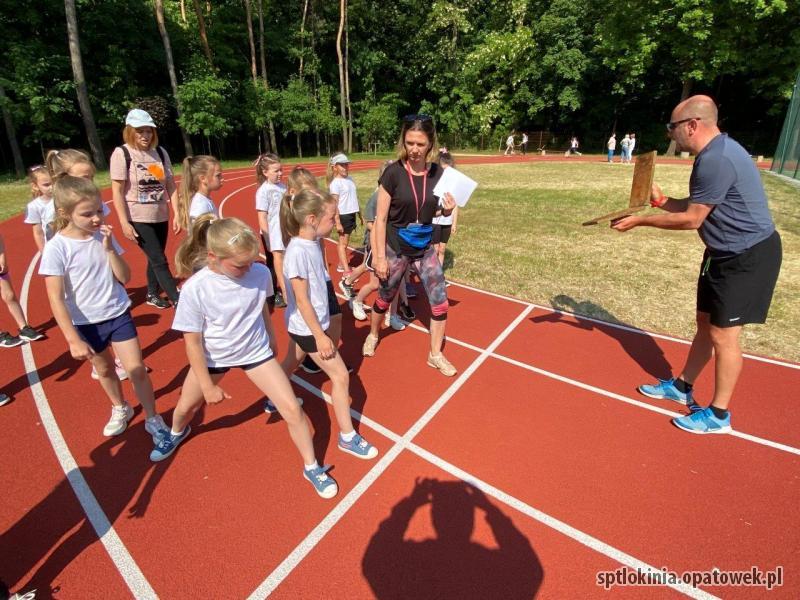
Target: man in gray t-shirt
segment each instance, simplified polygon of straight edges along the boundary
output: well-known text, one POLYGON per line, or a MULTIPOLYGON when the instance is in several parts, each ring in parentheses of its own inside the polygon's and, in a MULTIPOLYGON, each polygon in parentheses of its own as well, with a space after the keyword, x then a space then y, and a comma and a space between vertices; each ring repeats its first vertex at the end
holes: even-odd
POLYGON ((772 219, 759 173, 745 149, 717 128, 717 107, 708 96, 693 96, 676 105, 667 128, 670 135, 680 148, 696 154, 690 181, 690 197, 682 199, 668 198, 655 183, 651 192, 651 205, 665 210, 662 214, 642 216, 633 215, 611 223, 614 229, 625 232, 640 225, 675 230, 697 230, 706 247, 701 265, 697 291, 697 328, 684 368, 678 377, 639 387, 639 391, 649 397, 674 400, 689 407, 692 414, 672 420, 676 426, 693 433, 725 433, 731 430, 728 406, 742 367, 742 352, 739 345, 741 330, 746 323, 765 323, 780 268, 782 256, 781 241, 772 219), (692 399, 692 384, 713 356, 715 360, 716 374, 714 395, 710 406, 703 409, 692 399))

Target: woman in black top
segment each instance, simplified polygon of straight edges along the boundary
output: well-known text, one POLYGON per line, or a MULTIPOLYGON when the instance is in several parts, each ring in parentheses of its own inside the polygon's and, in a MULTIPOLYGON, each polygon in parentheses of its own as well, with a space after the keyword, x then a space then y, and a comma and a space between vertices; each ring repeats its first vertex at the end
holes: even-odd
POLYGON ((436 135, 432 118, 426 115, 410 115, 404 119, 398 143, 398 160, 387 168, 379 180, 379 184, 372 265, 381 283, 378 296, 373 307, 371 330, 364 343, 363 356, 374 356, 381 323, 402 282, 407 269, 413 264, 422 282, 431 307, 431 345, 427 363, 449 377, 458 372, 441 352, 445 332, 448 304, 443 273, 432 242, 432 219, 439 214, 449 215, 456 206, 451 194, 445 193, 441 200, 433 195, 433 191, 443 172, 440 166, 431 162, 436 144, 436 135))

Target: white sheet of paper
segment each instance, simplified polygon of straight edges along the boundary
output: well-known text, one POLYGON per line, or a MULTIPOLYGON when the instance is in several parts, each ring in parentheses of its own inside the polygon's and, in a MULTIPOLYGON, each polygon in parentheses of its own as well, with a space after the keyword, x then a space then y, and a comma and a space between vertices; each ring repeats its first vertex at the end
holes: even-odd
POLYGON ((433 190, 434 195, 440 198, 447 192, 451 193, 459 207, 465 206, 478 184, 473 180, 459 171, 452 167, 445 168, 441 177, 433 190))

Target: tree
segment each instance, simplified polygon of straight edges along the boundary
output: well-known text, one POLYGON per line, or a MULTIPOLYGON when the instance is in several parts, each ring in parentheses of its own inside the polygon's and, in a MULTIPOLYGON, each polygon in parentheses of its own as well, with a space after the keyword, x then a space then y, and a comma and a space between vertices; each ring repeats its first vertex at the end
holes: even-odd
POLYGON ((301 135, 310 130, 315 118, 315 109, 313 97, 307 83, 298 77, 294 76, 289 81, 280 94, 281 101, 279 115, 279 120, 285 136, 292 132, 296 135, 297 151, 299 157, 303 156, 302 152, 301 135))
POLYGON ((397 133, 397 121, 399 109, 407 104, 400 99, 398 94, 392 93, 384 96, 377 102, 366 100, 357 105, 359 115, 356 121, 356 130, 367 148, 372 143, 384 146, 391 146, 397 133))
POLYGON ((179 123, 189 134, 201 134, 209 141, 208 153, 211 153, 210 138, 222 138, 229 134, 232 129, 230 121, 225 113, 225 109, 228 105, 228 97, 231 87, 227 81, 210 72, 193 75, 178 87, 178 98, 185 110, 179 119, 179 123))
POLYGON ((342 143, 345 152, 351 152, 351 147, 350 143, 352 138, 351 129, 351 121, 349 113, 349 97, 348 90, 349 84, 346 79, 347 63, 342 50, 342 36, 345 28, 347 9, 347 0, 340 0, 340 10, 339 25, 336 42, 336 46, 338 61, 340 96, 340 108, 342 123, 342 143))
POLYGON ((2 109, 4 124, 8 141, 12 152, 15 171, 18 177, 24 177, 25 173, 25 169, 21 153, 17 139, 16 132, 10 110, 8 106, 9 102, 2 84, 0 82, 0 104, 2 109))
MULTIPOLYGON (((176 110, 178 121, 180 124, 182 112, 181 105, 178 96, 178 88, 177 79, 172 51, 170 38, 165 23, 163 4, 163 0, 154 0, 154 4, 158 28, 163 44, 169 78, 172 91, 176 104, 176 110)), ((183 141, 185 152, 187 156, 193 155, 193 150, 190 137, 181 126, 180 130, 183 141)))
MULTIPOLYGON (((263 0, 256 0, 258 8, 259 32, 259 45, 261 72, 261 78, 265 91, 269 92, 269 85, 268 83, 264 37, 263 4, 263 0)), ((274 126, 273 119, 269 118, 267 122, 269 133, 269 147, 273 152, 277 151, 277 145, 274 126)))
POLYGON ((193 3, 198 24, 198 30, 202 48, 208 62, 213 68, 214 62, 208 40, 205 23, 199 0, 193 0, 193 3))
POLYGON ((75 6, 75 0, 65 0, 65 6, 70 55, 76 91, 87 137, 95 165, 102 170, 108 166, 97 131, 89 99, 88 90, 84 74, 83 67, 75 6))

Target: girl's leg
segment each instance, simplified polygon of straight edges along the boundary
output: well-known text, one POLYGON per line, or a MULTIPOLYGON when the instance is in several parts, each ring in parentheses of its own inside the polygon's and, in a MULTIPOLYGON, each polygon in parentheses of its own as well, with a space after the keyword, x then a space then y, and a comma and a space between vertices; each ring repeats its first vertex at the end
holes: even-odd
POLYGON ((305 414, 296 399, 290 383, 280 364, 275 360, 271 360, 245 372, 248 378, 258 387, 261 392, 270 397, 288 426, 290 436, 298 449, 305 466, 316 464, 311 431, 305 414))
POLYGON ((318 352, 308 354, 330 379, 332 384, 331 397, 335 415, 340 431, 344 434, 348 434, 354 430, 350 413, 351 400, 349 394, 349 374, 339 352, 331 359, 323 360, 318 352))
POLYGON ((137 398, 144 410, 148 419, 157 415, 152 383, 144 365, 138 338, 133 338, 122 342, 111 342, 114 352, 121 362, 132 384, 137 398))
POLYGON ((302 361, 305 358, 306 354, 290 336, 288 342, 287 354, 281 362, 280 364, 283 371, 287 377, 291 376, 302 361))
POLYGON ((275 274, 277 281, 278 288, 281 292, 285 300, 286 296, 287 297, 283 275, 283 251, 272 251, 275 274))
POLYGON ((363 304, 366 298, 373 292, 379 288, 379 281, 374 272, 370 272, 369 280, 367 284, 361 287, 356 297, 356 301, 357 301, 363 304))
POLYGON ((10 280, 0 278, 0 295, 2 299, 7 305, 10 313, 20 330, 28 325, 23 311, 21 305, 20 305, 10 280))
POLYGON ((341 339, 342 325, 342 313, 338 313, 330 316, 330 324, 328 330, 328 335, 332 341, 334 345, 337 349, 341 339))
MULTIPOLYGON (((204 404, 204 396, 202 390, 195 374, 191 367, 184 381, 181 391, 180 397, 173 413, 172 430, 173 433, 182 433, 190 422, 196 412, 204 404)), ((211 378, 214 384, 217 384, 223 376, 223 374, 212 374, 211 378)))
POLYGON ((347 247, 349 243, 349 234, 341 234, 338 238, 338 256, 340 264, 344 271, 346 275, 349 273, 350 269, 349 263, 347 255, 347 247))
POLYGON ((114 359, 109 348, 107 348, 101 352, 93 355, 90 361, 94 368, 101 386, 109 398, 113 406, 122 408, 125 404, 120 381, 116 372, 114 359))

